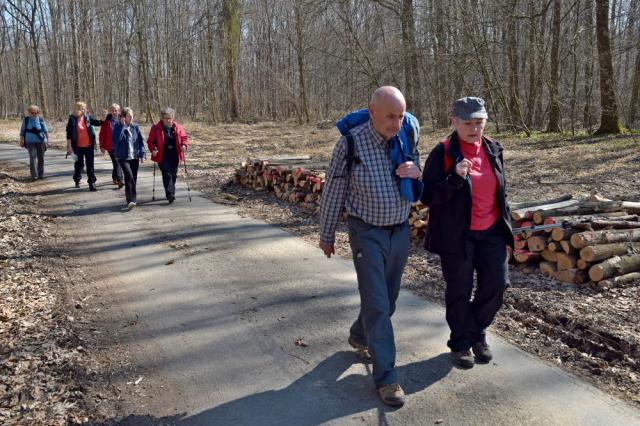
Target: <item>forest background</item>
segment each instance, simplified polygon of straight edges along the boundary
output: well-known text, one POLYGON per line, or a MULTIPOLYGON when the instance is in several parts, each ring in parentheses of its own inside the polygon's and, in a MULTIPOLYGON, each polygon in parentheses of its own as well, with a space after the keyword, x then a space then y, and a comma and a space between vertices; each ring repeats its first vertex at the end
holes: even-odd
POLYGON ((28 104, 39 104, 47 119, 64 119, 77 99, 85 100, 96 115, 113 102, 134 108, 142 121, 158 120, 158 111, 167 104, 177 110, 178 118, 212 123, 296 120, 301 123, 333 119, 348 110, 364 106, 372 90, 383 84, 397 85, 406 95, 409 110, 419 117, 424 125, 435 129, 447 127, 451 101, 466 94, 485 97, 495 130, 529 133, 533 131, 614 132, 640 127, 640 2, 633 0, 139 0, 131 1, 61 0, 0 0, 0 118, 22 117, 28 104))

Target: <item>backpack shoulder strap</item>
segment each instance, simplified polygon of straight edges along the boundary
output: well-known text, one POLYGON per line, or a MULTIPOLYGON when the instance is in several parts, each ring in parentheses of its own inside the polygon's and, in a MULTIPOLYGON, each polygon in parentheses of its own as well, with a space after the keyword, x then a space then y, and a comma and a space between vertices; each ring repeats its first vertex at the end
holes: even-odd
POLYGON ((352 134, 348 131, 345 135, 347 146, 347 151, 345 159, 346 159, 347 172, 347 176, 349 176, 354 163, 359 165, 361 162, 360 158, 356 155, 355 150, 355 141, 352 134))
POLYGON ((444 161, 444 169, 445 173, 448 171, 452 164, 452 162, 449 155, 450 144, 450 140, 451 139, 447 138, 440 143, 443 145, 444 151, 443 159, 444 161))

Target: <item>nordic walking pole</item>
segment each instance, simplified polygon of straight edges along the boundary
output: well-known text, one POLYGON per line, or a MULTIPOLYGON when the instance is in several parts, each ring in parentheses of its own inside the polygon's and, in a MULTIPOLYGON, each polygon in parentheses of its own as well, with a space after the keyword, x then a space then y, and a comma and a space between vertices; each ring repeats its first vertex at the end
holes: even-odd
POLYGON ((156 163, 157 162, 153 161, 153 184, 152 197, 152 201, 155 201, 155 186, 156 168, 156 163))
POLYGON ((183 161, 185 173, 185 178, 187 185, 189 199, 190 203, 192 201, 190 191, 189 181, 188 176, 186 160, 186 153, 187 152, 183 151, 183 161))

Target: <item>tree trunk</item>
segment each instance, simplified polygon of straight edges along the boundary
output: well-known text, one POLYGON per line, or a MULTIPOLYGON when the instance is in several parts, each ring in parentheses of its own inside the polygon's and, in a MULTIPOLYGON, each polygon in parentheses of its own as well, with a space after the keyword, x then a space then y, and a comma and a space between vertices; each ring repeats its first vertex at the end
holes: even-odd
POLYGON ((560 54, 560 39, 561 17, 561 0, 554 0, 553 25, 551 55, 549 89, 551 98, 550 105, 549 119, 547 128, 547 132, 561 132, 561 119, 559 93, 559 76, 560 54))
POLYGON ((519 92, 519 80, 518 76, 519 72, 519 62, 517 44, 517 22, 515 14, 517 10, 518 0, 510 0, 508 7, 507 42, 509 70, 509 106, 510 126, 513 131, 524 131, 529 138, 531 134, 524 121, 520 107, 519 92))
POLYGON ((621 243, 602 244, 586 246, 580 250, 580 257, 588 262, 596 262, 618 255, 622 255, 630 253, 634 253, 640 251, 640 243, 621 242, 621 243))
POLYGON ((589 270, 589 276, 594 282, 598 282, 604 279, 625 274, 632 272, 640 271, 640 254, 630 254, 632 255, 616 256, 591 267, 589 270))
POLYGON ((557 270, 565 270, 569 269, 576 268, 577 262, 577 256, 570 254, 559 252, 557 255, 557 270))
POLYGON ((80 100, 80 78, 78 54, 78 31, 76 21, 74 1, 68 1, 68 11, 70 19, 71 30, 72 48, 71 57, 72 55, 72 68, 71 77, 73 85, 73 93, 74 101, 80 100))
POLYGON ((636 242, 640 241, 640 229, 633 229, 631 230, 611 230, 591 231, 574 234, 571 238, 571 243, 575 248, 580 249, 589 246, 600 244, 605 244, 623 242, 636 242))
POLYGON ((614 87, 612 62, 608 15, 609 9, 609 4, 608 0, 596 0, 596 18, 597 40, 600 78, 601 118, 600 126, 595 134, 620 134, 623 130, 618 117, 617 104, 614 87))
POLYGON ((585 21, 584 25, 586 29, 585 33, 587 40, 584 55, 585 60, 584 73, 584 91, 585 101, 583 115, 584 126, 591 134, 594 122, 592 107, 593 87, 594 83, 593 78, 593 29, 593 0, 587 0, 584 14, 585 16, 585 21))
POLYGON ((636 41, 636 54, 635 69, 632 86, 630 98, 629 111, 627 121, 627 126, 630 128, 637 128, 635 125, 638 109, 640 106, 640 19, 638 19, 638 30, 637 28, 638 38, 636 41))
POLYGON ((295 0, 295 5, 294 9, 295 17, 295 24, 297 46, 296 44, 297 55, 298 75, 300 90, 300 101, 301 117, 306 124, 310 121, 307 94, 305 74, 305 28, 304 19, 305 19, 302 0, 295 0))
POLYGON ((229 114, 232 121, 237 121, 240 117, 238 96, 237 89, 237 78, 241 33, 242 7, 242 0, 223 0, 223 12, 222 16, 223 22, 223 50, 225 53, 225 57, 227 69, 227 91, 229 114))
POLYGON ((600 281, 596 284, 598 289, 603 290, 615 287, 619 287, 633 282, 640 282, 640 272, 633 272, 626 274, 617 276, 610 279, 600 281))
POLYGON ((407 110, 412 112, 421 121, 423 115, 421 106, 420 85, 418 79, 419 73, 416 46, 413 0, 402 0, 401 13, 402 39, 404 73, 406 85, 407 103, 407 110))

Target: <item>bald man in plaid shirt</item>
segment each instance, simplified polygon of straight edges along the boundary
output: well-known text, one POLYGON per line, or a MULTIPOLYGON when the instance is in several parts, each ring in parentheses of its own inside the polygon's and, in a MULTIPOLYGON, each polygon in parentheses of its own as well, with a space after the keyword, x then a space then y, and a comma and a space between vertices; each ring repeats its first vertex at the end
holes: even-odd
POLYGON ((359 161, 354 162, 351 170, 347 171, 347 146, 345 136, 341 137, 334 149, 322 194, 320 210, 320 247, 328 258, 335 253, 334 246, 336 226, 343 208, 347 211, 350 242, 356 270, 361 301, 360 313, 350 330, 349 343, 364 361, 373 362, 373 377, 379 396, 384 403, 393 406, 402 406, 404 402, 404 393, 398 382, 398 377, 395 367, 395 344, 391 319, 399 292, 401 279, 408 255, 410 237, 408 219, 411 202, 401 196, 398 181, 403 178, 421 179, 420 167, 409 160, 394 168, 390 155, 389 141, 400 131, 406 109, 406 102, 401 92, 395 87, 385 86, 375 91, 368 106, 370 120, 354 128, 350 131, 355 143, 355 151, 359 161))

